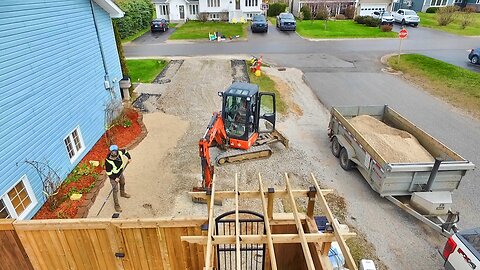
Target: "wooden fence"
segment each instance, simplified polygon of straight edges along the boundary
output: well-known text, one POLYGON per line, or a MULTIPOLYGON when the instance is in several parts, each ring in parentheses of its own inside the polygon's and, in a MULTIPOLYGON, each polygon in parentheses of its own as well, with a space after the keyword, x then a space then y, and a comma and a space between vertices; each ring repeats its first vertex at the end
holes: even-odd
POLYGON ((197 244, 191 244, 181 241, 181 236, 202 236, 201 226, 207 220, 196 219, 181 220, 158 219, 126 220, 87 220, 61 220, 1 221, 0 227, 0 269, 31 269, 54 270, 77 269, 81 270, 138 269, 202 269, 204 264, 204 247, 197 244))

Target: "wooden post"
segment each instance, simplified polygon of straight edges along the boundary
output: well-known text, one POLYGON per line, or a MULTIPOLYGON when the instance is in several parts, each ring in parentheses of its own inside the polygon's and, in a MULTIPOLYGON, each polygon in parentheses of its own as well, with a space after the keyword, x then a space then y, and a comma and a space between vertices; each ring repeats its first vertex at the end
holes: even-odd
MULTIPOLYGON (((331 211, 328 207, 326 200, 322 192, 319 192, 320 205, 322 209, 328 220, 333 227, 335 236, 337 240, 339 246, 344 256, 348 269, 352 270, 356 270, 358 269, 346 243, 344 238, 340 232, 340 227, 337 220, 336 221, 331 211)), ((312 172, 311 176, 318 191, 320 189, 319 185, 312 172)))
POLYGON ((315 270, 315 266, 310 251, 308 244, 305 238, 305 234, 302 225, 296 205, 295 199, 292 193, 291 192, 291 187, 289 181, 289 179, 287 173, 285 173, 286 188, 289 194, 290 203, 291 203, 293 211, 294 218, 298 233, 299 234, 304 255, 306 264, 308 269, 311 270, 315 270))
MULTIPOLYGON (((267 213, 267 217, 270 219, 274 218, 273 217, 273 204, 275 192, 275 189, 273 188, 268 188, 268 196, 267 213)), ((263 193, 262 196, 264 196, 263 193)))
POLYGON ((211 189, 212 190, 206 191, 210 193, 210 200, 207 201, 208 205, 208 233, 207 246, 205 258, 205 267, 206 268, 203 268, 208 270, 213 269, 213 247, 212 243, 213 239, 214 223, 213 218, 214 212, 213 208, 215 196, 215 173, 212 180, 211 189))
POLYGON ((240 233, 239 212, 238 199, 239 195, 238 184, 238 177, 236 173, 235 176, 235 243, 236 269, 241 269, 241 255, 240 251, 241 247, 240 242, 240 233))
MULTIPOLYGON (((272 270, 277 270, 277 266, 273 243, 272 238, 270 223, 270 217, 268 217, 268 209, 266 201, 265 201, 263 185, 261 177, 261 176, 260 172, 258 176, 259 184, 259 186, 260 196, 262 204, 264 217, 264 223, 267 236, 267 240, 269 253, 270 264, 272 270), (264 216, 267 215, 267 217, 264 216)), ((273 192, 268 194, 272 194, 272 202, 273 200, 273 192)))
POLYGON ((313 218, 313 217, 315 202, 316 192, 317 194, 316 188, 312 186, 312 187, 309 188, 308 196, 309 200, 308 198, 307 212, 306 212, 308 217, 313 218))

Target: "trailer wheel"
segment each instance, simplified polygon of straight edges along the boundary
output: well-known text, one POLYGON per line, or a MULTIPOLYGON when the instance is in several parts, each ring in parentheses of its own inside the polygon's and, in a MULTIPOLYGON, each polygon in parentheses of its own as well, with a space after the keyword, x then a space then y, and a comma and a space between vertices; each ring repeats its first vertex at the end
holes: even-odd
POLYGON ((346 149, 344 148, 343 147, 340 151, 340 156, 339 154, 340 161, 340 165, 342 168, 343 169, 347 171, 352 169, 353 165, 353 162, 348 158, 348 154, 346 149))
POLYGON ((331 147, 331 151, 334 156, 338 158, 340 154, 341 148, 340 143, 339 145, 338 138, 336 137, 334 137, 332 141, 331 147))

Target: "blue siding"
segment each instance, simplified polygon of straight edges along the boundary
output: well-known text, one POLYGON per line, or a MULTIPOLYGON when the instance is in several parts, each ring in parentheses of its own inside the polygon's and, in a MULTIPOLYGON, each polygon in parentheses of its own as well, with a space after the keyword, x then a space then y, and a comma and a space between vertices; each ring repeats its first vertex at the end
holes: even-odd
MULTIPOLYGON (((1 0, 0 6, 0 93, 0 197, 4 194, 26 173, 39 203, 26 218, 31 218, 44 202, 41 179, 33 168, 23 163, 24 160, 47 161, 64 178, 93 146, 104 132, 104 106, 112 96, 104 87, 104 68, 89 0, 1 0), (72 165, 62 140, 79 125, 86 149, 72 165)), ((110 17, 102 8, 94 4, 95 15, 104 50, 109 78, 115 89, 115 97, 120 98, 118 83, 122 76, 110 17)))

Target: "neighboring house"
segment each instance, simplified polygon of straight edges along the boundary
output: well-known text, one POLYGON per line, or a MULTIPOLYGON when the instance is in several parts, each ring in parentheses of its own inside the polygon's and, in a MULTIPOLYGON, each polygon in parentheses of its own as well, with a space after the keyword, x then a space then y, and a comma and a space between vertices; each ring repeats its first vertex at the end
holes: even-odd
POLYGON ((104 107, 112 97, 120 98, 118 80, 123 79, 111 21, 111 17, 123 17, 123 12, 110 0, 30 0, 26 2, 15 0, 1 0, 0 7, 0 117, 0 218, 30 219, 45 201, 41 174, 33 167, 25 163, 26 160, 44 162, 48 163, 59 175, 62 181, 99 139, 104 132, 104 107))
POLYGON ((399 9, 411 9, 417 12, 424 12, 430 7, 441 7, 450 6, 454 5, 455 1, 456 0, 396 0, 399 1, 394 3, 394 9, 395 11, 399 9))
POLYGON ((263 0, 198 0, 194 1, 184 0, 152 0, 155 6, 157 18, 163 18, 173 22, 179 22, 189 20, 197 20, 199 13, 207 13, 209 20, 219 20, 238 21, 251 19, 253 15, 262 13, 261 6, 263 0))
POLYGON ((392 1, 390 0, 359 0, 358 2, 357 0, 356 11, 356 15, 364 16, 368 16, 372 15, 373 12, 378 11, 392 11, 392 1))
POLYGON ((461 7, 461 8, 468 7, 472 7, 478 12, 480 12, 480 0, 454 0, 454 4, 461 7))
POLYGON ((344 14, 345 10, 348 6, 355 5, 355 0, 325 0, 327 1, 321 0, 293 0, 291 9, 293 14, 298 17, 301 9, 304 6, 308 6, 312 14, 316 14, 318 9, 325 4, 333 17, 338 14, 344 14))

